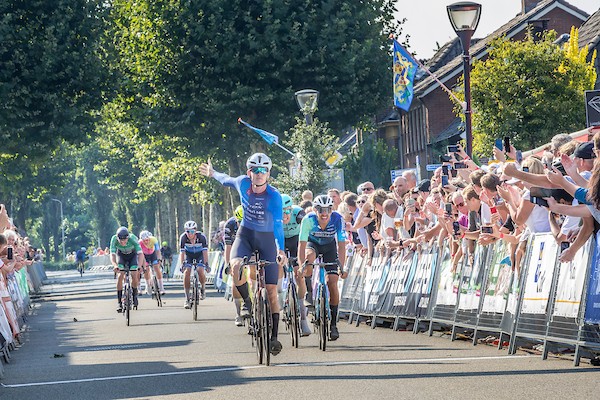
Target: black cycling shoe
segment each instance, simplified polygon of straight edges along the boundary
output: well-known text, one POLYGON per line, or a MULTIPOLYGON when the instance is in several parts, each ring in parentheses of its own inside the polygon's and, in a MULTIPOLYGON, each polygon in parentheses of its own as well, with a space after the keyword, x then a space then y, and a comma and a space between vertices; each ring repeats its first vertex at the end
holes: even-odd
POLYGON ((338 339, 339 337, 339 332, 337 326, 333 325, 330 328, 330 341, 334 341, 338 339))
POLYGON ((282 349, 282 345, 276 338, 272 338, 270 342, 270 353, 274 356, 278 355, 281 351, 282 349))
POLYGON ((122 304, 118 304, 117 312, 120 313, 124 312, 123 311, 123 309, 122 304))

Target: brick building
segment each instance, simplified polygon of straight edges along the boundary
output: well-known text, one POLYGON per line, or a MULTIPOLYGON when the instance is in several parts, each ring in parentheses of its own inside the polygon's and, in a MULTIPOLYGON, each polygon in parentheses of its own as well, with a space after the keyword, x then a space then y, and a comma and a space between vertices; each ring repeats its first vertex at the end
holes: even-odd
MULTIPOLYGON (((424 75, 415 85, 415 93, 410 109, 407 113, 396 110, 389 110, 378 117, 378 137, 385 140, 389 145, 399 149, 399 160, 398 165, 402 168, 415 168, 418 156, 422 176, 426 173, 425 164, 438 162, 438 154, 445 151, 445 146, 448 142, 455 143, 464 131, 464 125, 456 115, 453 104, 448 95, 436 81, 428 75, 424 75)), ((485 60, 488 54, 488 45, 493 38, 504 35, 512 40, 523 40, 530 29, 535 33, 553 29, 560 35, 569 33, 572 26, 579 27, 588 19, 589 15, 583 11, 563 0, 522 0, 522 9, 519 14, 485 38, 472 40, 470 51, 472 59, 485 60)), ((425 64, 447 88, 453 89, 463 74, 462 49, 459 39, 455 38, 446 44, 425 64)), ((592 38, 584 40, 595 40, 597 46, 599 38, 591 33, 592 38)))

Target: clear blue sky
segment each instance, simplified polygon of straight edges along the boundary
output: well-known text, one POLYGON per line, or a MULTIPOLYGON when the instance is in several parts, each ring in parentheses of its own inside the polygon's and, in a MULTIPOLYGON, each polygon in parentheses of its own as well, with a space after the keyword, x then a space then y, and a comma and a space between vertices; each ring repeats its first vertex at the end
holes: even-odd
MULTIPOLYGON (((427 0, 413 1, 401 0, 396 3, 399 10, 396 15, 398 20, 406 18, 406 22, 403 26, 403 35, 410 34, 409 44, 411 52, 416 52, 418 58, 423 59, 431 57, 436 47, 436 41, 441 46, 456 36, 448 19, 446 6, 459 0, 427 0)), ((520 12, 521 8, 521 0, 474 0, 482 5, 482 12, 480 22, 474 36, 478 38, 484 37, 493 32, 520 12)), ((600 8, 600 0, 566 0, 571 4, 591 15, 600 8)))

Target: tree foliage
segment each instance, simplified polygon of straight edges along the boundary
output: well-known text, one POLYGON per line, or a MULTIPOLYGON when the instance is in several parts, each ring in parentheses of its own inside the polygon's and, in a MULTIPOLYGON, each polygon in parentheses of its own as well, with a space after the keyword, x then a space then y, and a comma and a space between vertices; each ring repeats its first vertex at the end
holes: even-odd
POLYGON ((577 30, 572 30, 570 42, 563 48, 553 44, 557 34, 552 31, 536 42, 531 38, 521 41, 511 41, 505 38, 495 39, 490 46, 489 57, 484 61, 474 61, 471 77, 473 117, 474 152, 478 154, 490 155, 494 139, 509 135, 517 148, 530 149, 546 143, 557 133, 571 132, 585 127, 585 114, 584 91, 593 88, 595 80, 594 60, 586 63, 587 47, 579 50, 577 30))

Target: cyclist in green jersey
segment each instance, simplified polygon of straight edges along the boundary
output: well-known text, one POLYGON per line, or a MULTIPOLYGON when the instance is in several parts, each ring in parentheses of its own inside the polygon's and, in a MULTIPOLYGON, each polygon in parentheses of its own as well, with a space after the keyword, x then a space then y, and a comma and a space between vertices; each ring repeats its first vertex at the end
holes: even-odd
MULTIPOLYGON (((144 256, 137 237, 129 232, 127 228, 122 226, 117 231, 115 235, 111 238, 110 245, 110 254, 111 262, 116 271, 120 271, 117 283, 117 289, 118 305, 117 312, 122 312, 122 291, 125 266, 129 266, 130 271, 137 271, 138 265, 142 265, 144 261, 144 256)), ((130 274, 132 282, 134 307, 138 306, 138 292, 139 274, 135 273, 130 274)))

